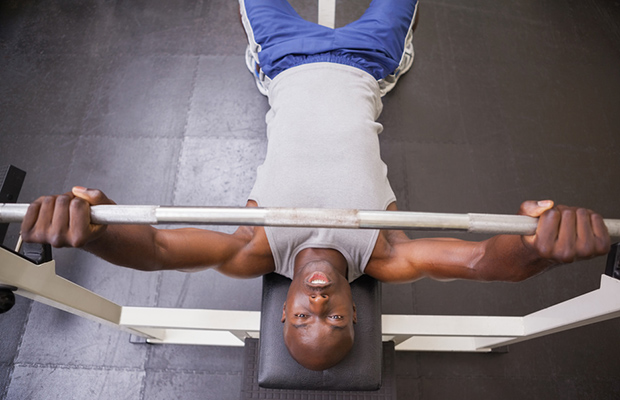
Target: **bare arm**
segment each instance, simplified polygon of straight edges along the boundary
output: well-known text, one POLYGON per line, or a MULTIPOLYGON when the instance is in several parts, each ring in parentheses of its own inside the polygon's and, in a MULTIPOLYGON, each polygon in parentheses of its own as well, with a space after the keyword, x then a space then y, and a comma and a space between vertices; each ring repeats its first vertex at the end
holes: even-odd
POLYGON ((49 243, 55 247, 80 247, 112 263, 135 269, 149 271, 165 269, 179 269, 188 270, 222 266, 231 261, 244 245, 244 241, 232 235, 216 232, 191 228, 172 230, 162 230, 142 225, 115 225, 109 226, 90 224, 90 205, 105 204, 115 204, 100 191, 75 187, 72 192, 57 196, 44 196, 32 203, 22 223, 22 236, 26 242, 49 243))
POLYGON ((383 281, 390 282, 410 282, 425 277, 441 280, 464 279, 483 281, 521 281, 544 271, 553 266, 602 255, 609 251, 610 239, 601 216, 586 209, 561 206, 553 207, 553 202, 524 202, 521 207, 519 214, 540 217, 536 235, 530 236, 500 235, 481 242, 472 242, 453 239, 424 239, 401 242, 390 247, 390 255, 369 266, 367 273, 383 281))
POLYGON ((108 226, 105 233, 99 238, 85 245, 83 249, 96 255, 114 264, 144 271, 165 270, 182 270, 187 272, 209 268, 218 268, 233 260, 235 256, 245 244, 245 242, 229 234, 200 229, 188 228, 169 230, 156 229, 149 226, 127 225, 108 226))

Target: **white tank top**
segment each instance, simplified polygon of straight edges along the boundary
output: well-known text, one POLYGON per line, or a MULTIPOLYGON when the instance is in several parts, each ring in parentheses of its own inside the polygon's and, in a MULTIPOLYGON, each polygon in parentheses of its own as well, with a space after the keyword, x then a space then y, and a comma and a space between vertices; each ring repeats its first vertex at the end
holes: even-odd
MULTIPOLYGON (((384 210, 396 199, 387 179, 387 167, 380 157, 378 135, 382 130, 382 125, 376 122, 382 108, 379 86, 371 75, 355 67, 330 63, 314 63, 294 67, 279 74, 271 83, 269 91, 270 109, 266 116, 268 144, 266 159, 257 171, 257 179, 249 197, 263 207, 335 208, 343 209, 384 210)), ((348 280, 352 281, 362 275, 376 242, 379 231, 363 229, 287 228, 264 227, 273 254, 276 272, 293 279, 295 256, 305 248, 333 248, 343 254, 348 264, 348 280)))

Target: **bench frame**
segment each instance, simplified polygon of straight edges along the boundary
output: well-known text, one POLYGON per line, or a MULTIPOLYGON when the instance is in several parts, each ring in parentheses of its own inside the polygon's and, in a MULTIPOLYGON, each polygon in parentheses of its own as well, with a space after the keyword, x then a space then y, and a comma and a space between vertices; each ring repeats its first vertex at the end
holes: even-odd
MULTIPOLYGON (((217 310, 122 306, 57 275, 54 260, 37 265, 15 252, 3 247, 0 251, 0 285, 10 286, 19 295, 67 312, 101 323, 114 326, 121 330, 143 338, 150 344, 179 344, 229 346, 243 346, 246 337, 258 338, 260 329, 260 311, 217 310)), ((382 315, 382 332, 384 340, 393 340, 400 351, 439 351, 490 352, 503 346, 562 331, 614 318, 620 317, 620 280, 603 274, 599 289, 521 317, 491 316, 386 315, 382 315)))

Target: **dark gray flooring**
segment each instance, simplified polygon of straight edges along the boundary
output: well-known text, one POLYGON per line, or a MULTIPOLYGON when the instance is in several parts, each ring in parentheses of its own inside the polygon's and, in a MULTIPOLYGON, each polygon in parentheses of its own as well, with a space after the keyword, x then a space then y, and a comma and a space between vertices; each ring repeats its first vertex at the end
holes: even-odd
MULTIPOLYGON (((1 0, 0 11, 0 164, 12 164, 29 171, 20 201, 28 202, 43 194, 61 193, 77 185, 101 188, 119 204, 243 205, 266 147, 264 116, 268 106, 244 66, 245 41, 234 0, 67 1, 1 0)), ((616 0, 471 0, 424 0, 420 6, 415 42, 415 66, 384 101, 382 150, 401 210, 514 213, 522 200, 550 198, 562 203, 588 206, 611 218, 620 218, 620 187, 620 2, 616 0)), ((239 396, 243 349, 131 345, 128 335, 21 298, 10 313, 0 316, 0 399, 234 399, 239 396)), ((507 354, 398 353, 396 359, 399 399, 611 399, 620 397, 620 319, 511 346, 507 354)), ((384 286, 384 313, 522 315, 597 288, 605 259, 597 259, 560 268, 520 284, 439 283, 425 280, 411 285, 384 286)), ((145 274, 111 266, 79 250, 56 250, 59 274, 125 305, 259 310, 260 280, 236 281, 208 271, 191 275, 175 272, 145 274)), ((338 1, 338 24, 343 24, 359 15, 368 2, 338 1)), ((293 3, 307 19, 315 19, 316 3, 297 1, 293 3)), ((17 228, 12 226, 10 241, 15 241, 17 228)))

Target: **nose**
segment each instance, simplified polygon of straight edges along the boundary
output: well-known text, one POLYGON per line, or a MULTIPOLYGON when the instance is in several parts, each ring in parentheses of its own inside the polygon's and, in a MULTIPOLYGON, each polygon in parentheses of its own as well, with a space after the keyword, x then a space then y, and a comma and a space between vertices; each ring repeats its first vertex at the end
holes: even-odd
POLYGON ((318 305, 326 303, 329 299, 329 296, 325 294, 311 294, 310 297, 311 302, 318 305))
POLYGON ((313 294, 309 296, 310 309, 319 316, 324 316, 328 309, 329 295, 313 294))

